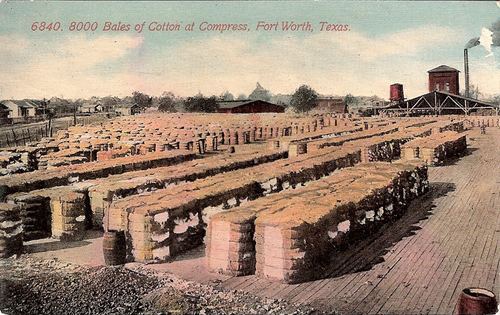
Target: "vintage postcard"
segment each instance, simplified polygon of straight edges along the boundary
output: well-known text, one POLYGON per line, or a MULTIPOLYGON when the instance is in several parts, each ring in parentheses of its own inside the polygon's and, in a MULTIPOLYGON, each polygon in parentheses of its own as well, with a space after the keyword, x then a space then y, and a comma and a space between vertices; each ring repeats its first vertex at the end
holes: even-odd
POLYGON ((498 314, 500 263, 500 1, 0 1, 0 314, 498 314))

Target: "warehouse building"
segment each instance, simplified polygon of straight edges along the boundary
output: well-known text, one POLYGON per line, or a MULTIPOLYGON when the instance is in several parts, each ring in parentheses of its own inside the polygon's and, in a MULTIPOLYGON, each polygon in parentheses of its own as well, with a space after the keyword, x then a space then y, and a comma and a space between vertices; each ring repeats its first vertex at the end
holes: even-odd
POLYGON ((260 100, 236 100, 232 101, 218 101, 218 112, 221 113, 267 113, 265 112, 283 113, 286 108, 282 105, 274 104, 266 101, 260 100))

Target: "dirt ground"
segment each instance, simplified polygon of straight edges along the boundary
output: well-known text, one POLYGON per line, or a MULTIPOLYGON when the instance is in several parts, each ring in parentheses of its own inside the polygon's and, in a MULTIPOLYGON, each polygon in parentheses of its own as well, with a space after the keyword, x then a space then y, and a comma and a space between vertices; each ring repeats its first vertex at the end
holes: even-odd
MULTIPOLYGON (((283 300, 259 298, 240 291, 220 289, 218 280, 203 284, 184 280, 168 272, 157 270, 141 264, 130 264, 120 267, 101 266, 97 263, 100 258, 85 254, 88 264, 76 264, 68 262, 67 258, 53 258, 60 255, 68 255, 67 249, 59 249, 51 252, 24 254, 18 257, 14 256, 0 261, 0 311, 4 314, 211 314, 320 314, 323 313, 306 306, 296 306, 283 300), (51 254, 52 258, 47 257, 51 254)), ((46 242, 46 246, 56 242, 46 242)))

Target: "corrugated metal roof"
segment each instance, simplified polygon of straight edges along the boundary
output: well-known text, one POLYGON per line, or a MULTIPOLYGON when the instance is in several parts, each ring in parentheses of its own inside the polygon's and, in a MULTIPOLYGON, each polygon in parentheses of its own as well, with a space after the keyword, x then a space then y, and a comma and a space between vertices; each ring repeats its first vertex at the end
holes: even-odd
MULTIPOLYGON (((433 100, 437 97, 440 99, 444 99, 447 95, 456 100, 466 100, 472 103, 477 103, 483 106, 494 108, 500 108, 500 105, 494 104, 476 99, 459 95, 452 94, 444 91, 440 91, 434 90, 436 91, 429 92, 425 94, 407 100, 405 103, 407 102, 410 104, 417 102, 421 98, 425 98, 433 100)), ((386 109, 391 108, 396 108, 400 107, 400 104, 389 104, 388 106, 382 107, 386 109)), ((402 105, 405 106, 407 105, 402 105)))
POLYGON ((446 65, 442 65, 440 66, 435 68, 428 71, 428 73, 441 72, 460 72, 460 71, 454 68, 450 67, 446 65))

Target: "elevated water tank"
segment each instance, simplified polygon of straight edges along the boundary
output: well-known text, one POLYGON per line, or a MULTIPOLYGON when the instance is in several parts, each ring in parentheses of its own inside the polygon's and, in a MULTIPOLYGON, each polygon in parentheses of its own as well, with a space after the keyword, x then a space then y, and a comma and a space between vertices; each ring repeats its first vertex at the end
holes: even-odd
POLYGON ((400 102, 404 100, 403 84, 396 83, 391 85, 390 86, 390 101, 393 102, 400 102))

